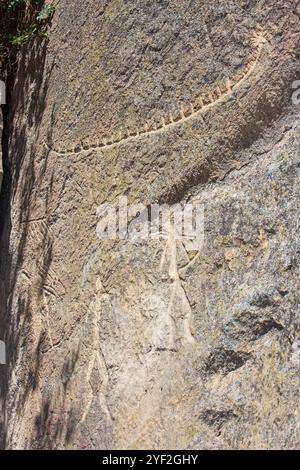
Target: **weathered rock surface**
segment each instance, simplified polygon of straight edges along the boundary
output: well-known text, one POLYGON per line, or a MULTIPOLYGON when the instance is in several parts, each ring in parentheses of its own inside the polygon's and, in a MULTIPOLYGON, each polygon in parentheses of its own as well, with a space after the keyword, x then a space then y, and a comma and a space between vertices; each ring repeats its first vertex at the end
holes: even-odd
MULTIPOLYGON (((2 154, 2 148, 1 146, 0 153, 0 189, 1 189, 3 177, 3 166, 2 159, 3 161, 2 154)), ((0 141, 2 141, 3 129, 3 121, 2 112, 0 109, 0 141)))
POLYGON ((8 364, 1 367, 3 427, 3 447, 16 449, 169 448, 204 449, 299 448, 299 289, 299 188, 300 160, 298 143, 300 123, 299 109, 292 102, 292 84, 299 76, 300 7, 296 1, 264 0, 166 1, 107 0, 79 2, 71 0, 58 3, 47 44, 37 41, 21 51, 9 109, 1 215, 0 287, 1 334, 7 344, 8 364), (169 236, 162 240, 99 240, 96 233, 98 205, 106 203, 116 206, 120 196, 127 196, 129 204, 198 202, 204 205, 204 246, 198 251, 189 251, 184 243, 169 236), (207 97, 210 90, 213 103, 199 113, 195 108, 201 95, 207 97), (172 114, 175 124, 155 132, 155 125, 172 114), (132 135, 147 124, 144 135, 132 135))

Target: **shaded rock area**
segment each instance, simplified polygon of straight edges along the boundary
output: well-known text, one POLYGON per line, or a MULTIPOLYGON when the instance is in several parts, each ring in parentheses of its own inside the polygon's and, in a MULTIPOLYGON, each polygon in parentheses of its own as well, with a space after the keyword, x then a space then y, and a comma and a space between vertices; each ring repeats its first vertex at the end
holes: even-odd
MULTIPOLYGON (((0 154, 0 189, 1 189, 3 177, 3 166, 2 159, 3 161, 2 154, 3 154, 2 150, 2 146, 1 145, 0 154)), ((2 111, 0 108, 0 140, 2 143, 3 127, 3 120, 2 111)))
POLYGON ((20 49, 15 77, 11 88, 3 149, 4 171, 0 211, 0 332, 6 344, 7 364, 1 366, 2 448, 10 449, 299 449, 299 243, 300 160, 299 149, 300 112, 292 99, 294 81, 299 79, 300 3, 293 0, 215 0, 210 2, 169 0, 88 0, 84 2, 59 0, 47 40, 39 38, 20 49), (192 250, 185 240, 177 240, 171 232, 160 238, 98 239, 99 205, 118 207, 120 197, 128 197, 128 204, 192 204, 204 207, 204 244, 192 250), (150 133, 169 115, 179 123, 150 133), (150 123, 143 135, 130 134, 146 123, 150 123), (112 136, 125 132, 131 137, 119 142, 112 136), (186 120, 195 111, 194 102, 201 109, 186 120))

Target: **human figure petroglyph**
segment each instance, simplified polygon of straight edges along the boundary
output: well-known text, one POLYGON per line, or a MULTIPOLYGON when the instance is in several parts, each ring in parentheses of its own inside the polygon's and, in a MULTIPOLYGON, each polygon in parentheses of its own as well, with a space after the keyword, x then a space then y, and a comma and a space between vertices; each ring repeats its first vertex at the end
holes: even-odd
POLYGON ((160 267, 160 272, 169 259, 168 275, 171 282, 170 289, 170 298, 168 306, 168 312, 170 331, 170 340, 169 349, 176 350, 176 343, 177 328, 181 329, 181 342, 188 344, 195 344, 195 340, 193 330, 193 318, 192 307, 186 292, 183 278, 187 271, 195 262, 199 256, 200 252, 199 249, 192 259, 188 256, 188 252, 185 247, 185 242, 190 240, 190 236, 179 234, 175 218, 171 216, 167 232, 163 234, 164 242, 164 246, 161 258, 160 267), (182 317, 182 324, 178 326, 178 320, 174 315, 176 298, 181 305, 182 317), (179 249, 184 255, 187 261, 182 265, 178 259, 178 253, 179 249))
POLYGON ((90 350, 90 357, 87 368, 87 372, 85 376, 85 381, 88 385, 88 398, 83 410, 80 422, 84 423, 90 410, 95 397, 97 398, 101 408, 105 415, 108 424, 111 424, 112 419, 107 402, 106 395, 109 382, 109 376, 105 360, 102 352, 100 336, 99 325, 103 301, 108 300, 108 295, 104 290, 100 281, 98 279, 95 299, 91 302, 86 321, 90 325, 91 333, 89 340, 88 346, 90 350), (94 389, 92 378, 94 370, 98 372, 99 381, 96 392, 94 389))

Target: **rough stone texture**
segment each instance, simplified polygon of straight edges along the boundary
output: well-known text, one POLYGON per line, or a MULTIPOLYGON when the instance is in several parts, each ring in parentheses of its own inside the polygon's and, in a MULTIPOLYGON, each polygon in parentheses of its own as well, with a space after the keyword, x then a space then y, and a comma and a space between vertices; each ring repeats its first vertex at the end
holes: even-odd
POLYGON ((1 333, 7 344, 8 364, 1 367, 3 428, 3 447, 16 449, 163 448, 209 449, 299 448, 299 351, 296 344, 299 338, 299 184, 300 160, 298 147, 299 111, 292 103, 292 82, 299 77, 300 6, 293 0, 224 0, 204 1, 71 0, 58 2, 48 44, 37 41, 21 51, 9 109, 2 208, 0 293, 1 333), (96 208, 105 202, 115 206, 124 194, 131 204, 201 202, 205 207, 205 243, 199 252, 191 252, 171 237, 160 241, 98 240, 96 208), (217 103, 203 113, 162 132, 142 136, 100 149, 97 142, 125 129, 133 129, 179 110, 229 78, 245 75, 245 68, 253 59, 253 37, 256 32, 267 38, 254 69, 223 103, 217 103), (62 153, 78 144, 87 149, 62 153))
POLYGON ((2 140, 4 124, 4 119, 3 115, 2 107, 3 105, 3 109, 6 102, 5 82, 2 80, 0 80, 0 191, 1 189, 3 177, 3 163, 2 140))
MULTIPOLYGON (((1 189, 3 177, 3 166, 2 159, 3 161, 2 154, 2 147, 1 145, 0 152, 0 191, 1 189)), ((0 107, 0 142, 2 142, 3 128, 3 120, 2 111, 0 107)))

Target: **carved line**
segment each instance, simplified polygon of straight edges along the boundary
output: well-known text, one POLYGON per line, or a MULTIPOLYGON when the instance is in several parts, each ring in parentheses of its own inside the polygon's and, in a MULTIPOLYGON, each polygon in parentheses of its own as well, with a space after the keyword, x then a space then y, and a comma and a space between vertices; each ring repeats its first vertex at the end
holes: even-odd
POLYGON ((54 345, 53 343, 51 331, 50 320, 50 315, 49 308, 45 291, 43 291, 43 302, 45 310, 45 321, 46 325, 45 330, 47 333, 50 344, 50 350, 52 349, 54 345))
MULTIPOLYGON (((45 264, 44 256, 48 254, 53 242, 53 236, 50 231, 47 224, 46 219, 42 217, 43 218, 34 219, 30 221, 30 225, 29 234, 32 240, 43 248, 44 252, 37 257, 36 262, 36 272, 33 276, 24 269, 21 272, 24 277, 31 282, 33 289, 38 291, 41 295, 40 299, 41 303, 40 308, 36 304, 37 311, 40 311, 41 318, 44 330, 48 337, 50 344, 50 351, 54 346, 51 333, 50 316, 49 303, 51 295, 52 296, 57 299, 65 292, 65 287, 53 269, 45 264)), ((33 297, 34 299, 35 292, 34 291, 33 297)))
POLYGON ((266 33, 260 32, 254 34, 252 41, 253 47, 257 50, 251 54, 252 58, 241 74, 234 79, 227 79, 225 90, 217 86, 215 90, 199 97, 186 108, 182 104, 180 110, 175 113, 170 112, 168 116, 162 117, 159 122, 145 123, 141 129, 128 129, 125 131, 119 131, 118 135, 113 135, 108 138, 104 137, 101 141, 91 144, 87 141, 77 145, 71 149, 56 149, 52 147, 44 141, 44 143, 47 149, 54 152, 59 155, 72 155, 75 153, 81 153, 93 150, 99 150, 112 147, 135 139, 140 137, 162 133, 174 127, 197 117, 203 118, 203 114, 212 108, 226 102, 237 88, 249 78, 255 69, 260 57, 264 44, 268 42, 266 33))
POLYGON ((108 374, 103 359, 100 354, 99 351, 95 351, 89 364, 86 380, 89 384, 91 392, 90 392, 88 401, 84 409, 80 422, 83 423, 86 419, 92 405, 94 399, 94 395, 91 382, 91 379, 94 368, 96 365, 100 374, 101 382, 102 380, 101 387, 103 390, 98 392, 98 397, 101 409, 103 410, 109 423, 113 420, 112 419, 107 403, 106 396, 105 396, 107 389, 109 381, 108 374))
POLYGON ((175 239, 175 229, 174 225, 170 220, 169 229, 169 236, 164 248, 161 259, 160 268, 161 271, 165 262, 167 253, 168 251, 170 256, 169 275, 171 282, 172 280, 171 289, 171 295, 168 310, 168 314, 170 321, 170 328, 171 338, 169 346, 171 350, 175 349, 174 330, 173 324, 175 323, 174 319, 172 315, 172 311, 176 297, 178 297, 181 302, 185 316, 183 320, 184 339, 190 344, 194 344, 195 340, 192 333, 192 309, 188 298, 184 288, 182 279, 179 272, 184 269, 184 272, 195 262, 199 255, 199 251, 194 257, 194 258, 181 268, 178 266, 177 255, 177 243, 180 243, 184 249, 187 256, 187 254, 182 241, 175 239))
POLYGON ((95 367, 98 371, 101 383, 99 392, 98 392, 97 396, 101 408, 105 415, 108 424, 112 423, 112 417, 108 406, 106 397, 109 381, 109 375, 101 347, 101 342, 99 332, 99 323, 102 306, 102 299, 107 298, 107 294, 102 294, 98 306, 96 301, 92 302, 93 307, 95 308, 96 312, 91 309, 91 314, 94 314, 92 321, 92 356, 89 361, 85 381, 89 384, 88 400, 82 412, 80 423, 85 422, 95 397, 94 391, 91 382, 93 371, 95 367))

